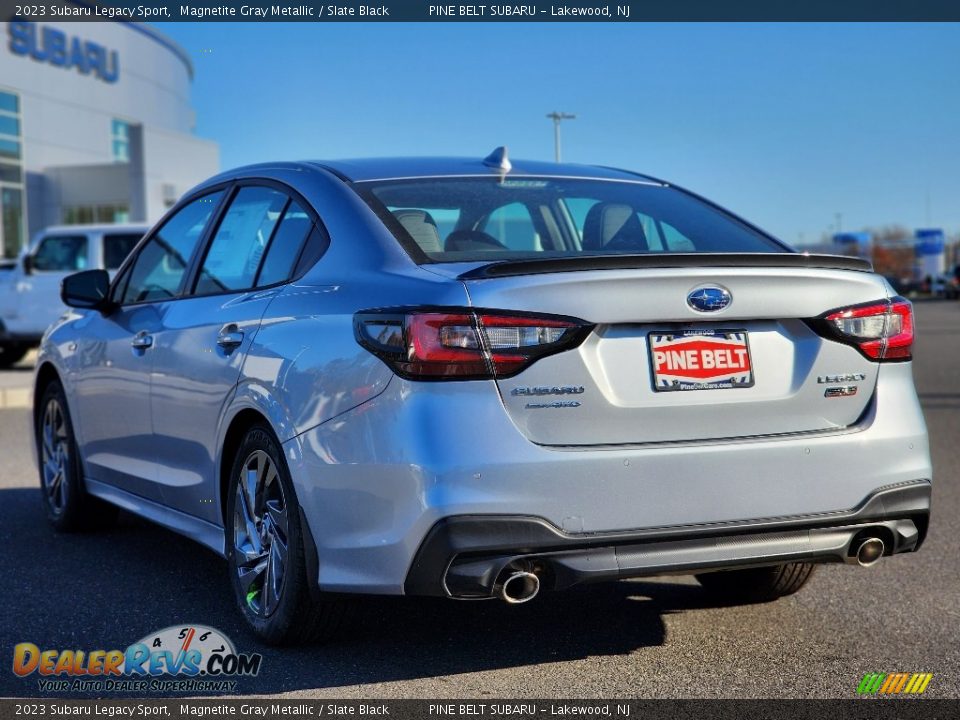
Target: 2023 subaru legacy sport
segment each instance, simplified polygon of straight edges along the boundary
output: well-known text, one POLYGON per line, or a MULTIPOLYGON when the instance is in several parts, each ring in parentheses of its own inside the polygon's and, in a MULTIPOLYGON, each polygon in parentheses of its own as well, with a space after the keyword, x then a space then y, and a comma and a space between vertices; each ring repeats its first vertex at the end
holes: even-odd
POLYGON ((196 540, 226 557, 238 606, 254 630, 268 642, 292 642, 323 634, 335 624, 351 593, 430 595, 522 603, 545 591, 601 580, 678 572, 696 574, 705 589, 732 602, 769 599, 797 591, 820 561, 867 564, 920 547, 928 525, 931 473, 926 430, 911 377, 912 308, 860 259, 800 254, 738 217, 670 184, 618 169, 510 161, 500 149, 482 159, 398 159, 264 164, 224 173, 194 189, 145 236, 111 283, 103 270, 80 273, 63 281, 62 296, 72 309, 46 333, 36 369, 35 431, 43 494, 51 523, 64 530, 103 523, 120 507, 196 540))

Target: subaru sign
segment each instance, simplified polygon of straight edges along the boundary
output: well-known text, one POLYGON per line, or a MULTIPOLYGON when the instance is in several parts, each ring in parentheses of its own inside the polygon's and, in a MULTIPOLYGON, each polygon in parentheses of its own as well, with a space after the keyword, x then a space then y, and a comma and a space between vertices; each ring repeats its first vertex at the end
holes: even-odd
POLYGON ((116 83, 119 73, 118 51, 108 49, 97 43, 85 40, 78 36, 70 36, 55 28, 24 21, 10 21, 9 26, 9 49, 13 54, 33 58, 31 59, 67 69, 75 69, 83 75, 93 75, 106 83, 116 83))

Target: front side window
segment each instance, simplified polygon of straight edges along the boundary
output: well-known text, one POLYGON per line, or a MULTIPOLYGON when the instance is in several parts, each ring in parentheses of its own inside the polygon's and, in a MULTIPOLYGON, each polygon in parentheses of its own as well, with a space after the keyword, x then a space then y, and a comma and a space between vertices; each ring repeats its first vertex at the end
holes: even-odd
POLYGON ((223 192, 219 191, 198 198, 184 206, 163 225, 140 250, 131 268, 122 299, 122 304, 166 300, 177 296, 187 268, 206 226, 223 196, 223 192))
POLYGON ((211 243, 200 272, 194 294, 202 295, 244 290, 253 287, 261 260, 288 201, 288 196, 284 193, 268 187, 242 187, 237 193, 224 216, 211 243))
POLYGON ((118 233, 114 234, 105 234, 102 241, 103 243, 102 249, 105 269, 110 270, 115 270, 119 268, 123 262, 133 249, 142 236, 141 234, 131 233, 118 233))
POLYGON ((32 268, 37 271, 64 272, 74 272, 83 270, 87 268, 87 249, 88 241, 85 235, 69 236, 51 236, 43 239, 32 257, 32 268))
POLYGON ((417 260, 431 262, 481 261, 571 257, 605 254, 720 253, 787 253, 791 249, 721 210, 681 190, 646 181, 517 176, 513 178, 466 178, 446 177, 356 182, 353 187, 393 230, 398 240, 417 260), (455 228, 444 236, 436 232, 413 232, 440 211, 457 218, 455 228), (392 210, 397 223, 386 215, 392 210))

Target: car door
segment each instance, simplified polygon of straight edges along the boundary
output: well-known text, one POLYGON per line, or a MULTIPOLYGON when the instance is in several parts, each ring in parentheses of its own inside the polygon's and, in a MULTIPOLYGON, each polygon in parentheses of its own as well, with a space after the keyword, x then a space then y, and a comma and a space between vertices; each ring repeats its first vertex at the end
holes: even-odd
POLYGON ((157 481, 155 446, 150 408, 150 386, 154 357, 154 336, 161 326, 160 311, 166 299, 181 294, 189 264, 207 224, 222 195, 218 192, 190 202, 177 211, 156 230, 121 273, 111 291, 112 300, 119 306, 107 315, 90 311, 77 325, 77 341, 72 410, 88 477, 151 500, 163 500, 157 481))
POLYGON ((291 248, 297 250, 313 224, 300 203, 291 200, 285 190, 261 185, 239 186, 212 236, 200 263, 190 296, 166 304, 162 311, 161 328, 156 337, 152 390, 152 413, 160 481, 166 505, 217 524, 222 521, 216 501, 216 468, 218 428, 225 408, 235 389, 244 358, 267 307, 288 274, 275 269, 276 259, 291 255, 291 248))

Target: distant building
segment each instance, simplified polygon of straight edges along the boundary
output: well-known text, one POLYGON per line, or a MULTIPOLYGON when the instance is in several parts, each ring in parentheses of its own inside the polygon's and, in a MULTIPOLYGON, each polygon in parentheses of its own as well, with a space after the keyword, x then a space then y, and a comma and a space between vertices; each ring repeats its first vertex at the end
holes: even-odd
POLYGON ((833 250, 836 254, 863 257, 869 257, 871 252, 871 236, 869 232, 842 232, 833 235, 833 250))
POLYGON ((929 276, 935 278, 944 273, 946 269, 946 248, 945 235, 943 229, 916 229, 915 234, 915 247, 918 275, 921 279, 929 276))
POLYGON ((194 68, 186 52, 163 34, 139 22, 55 23, 14 21, 0 24, 0 223, 0 257, 15 257, 30 235, 49 225, 97 222, 156 221, 188 188, 219 170, 219 146, 193 136, 195 120, 189 97, 194 68))

